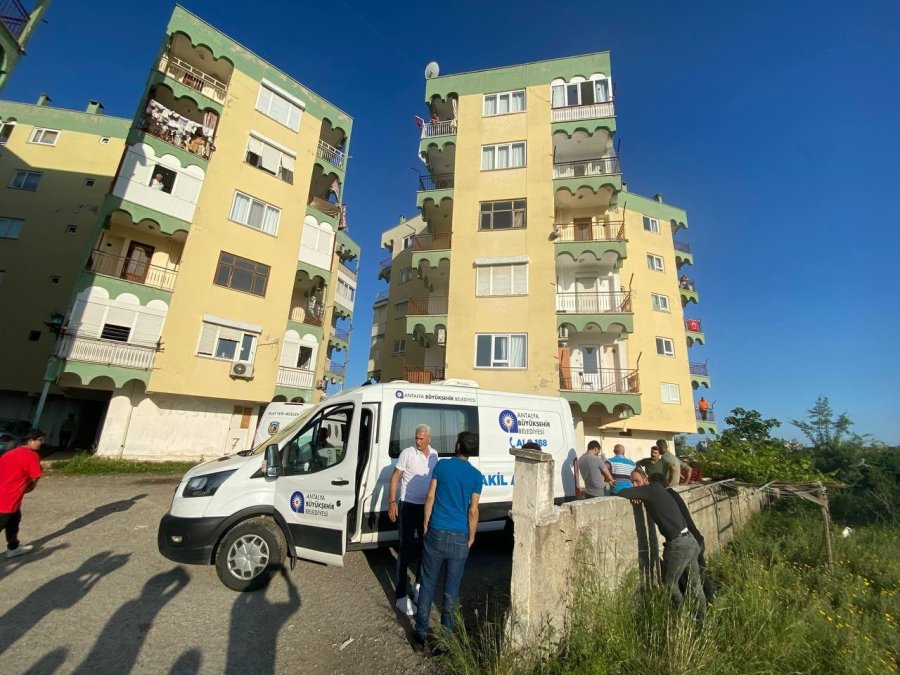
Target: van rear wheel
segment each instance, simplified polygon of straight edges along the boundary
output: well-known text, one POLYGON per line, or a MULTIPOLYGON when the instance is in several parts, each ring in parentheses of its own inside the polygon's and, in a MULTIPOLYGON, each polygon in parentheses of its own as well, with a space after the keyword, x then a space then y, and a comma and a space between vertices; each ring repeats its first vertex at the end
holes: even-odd
POLYGON ((269 518, 253 518, 240 523, 227 532, 219 545, 215 562, 219 579, 230 589, 241 592, 257 590, 266 584, 273 569, 281 565, 284 558, 286 545, 283 534, 275 523, 269 518))

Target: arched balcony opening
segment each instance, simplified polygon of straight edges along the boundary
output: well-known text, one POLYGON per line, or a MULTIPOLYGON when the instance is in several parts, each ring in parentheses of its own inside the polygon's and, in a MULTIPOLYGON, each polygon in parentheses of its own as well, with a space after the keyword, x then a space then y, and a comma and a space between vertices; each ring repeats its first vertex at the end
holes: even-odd
POLYGON ((217 58, 209 47, 201 44, 197 45, 193 44, 191 38, 184 33, 176 32, 170 36, 169 43, 160 61, 159 72, 221 104, 225 101, 229 85, 234 69, 233 63, 225 57, 217 58))

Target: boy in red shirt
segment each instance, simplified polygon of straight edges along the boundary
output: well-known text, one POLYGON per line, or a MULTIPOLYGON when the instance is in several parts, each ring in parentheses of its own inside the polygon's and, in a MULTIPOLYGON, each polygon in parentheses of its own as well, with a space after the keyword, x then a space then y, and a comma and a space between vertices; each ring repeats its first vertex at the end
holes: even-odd
POLYGON ((0 455, 0 526, 5 532, 7 544, 6 558, 10 558, 27 553, 33 549, 32 545, 21 546, 18 539, 19 525, 21 521, 21 504, 25 493, 33 490, 42 474, 38 452, 45 439, 45 434, 37 429, 33 429, 26 435, 25 444, 0 455))

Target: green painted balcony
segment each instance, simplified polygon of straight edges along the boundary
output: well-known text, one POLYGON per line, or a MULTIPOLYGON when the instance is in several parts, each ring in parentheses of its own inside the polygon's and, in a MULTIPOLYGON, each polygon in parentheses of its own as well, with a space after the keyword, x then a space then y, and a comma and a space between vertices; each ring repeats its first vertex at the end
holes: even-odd
POLYGON ((603 221, 598 219, 584 218, 577 218, 570 221, 555 222, 551 235, 554 239, 556 254, 567 253, 577 260, 584 252, 589 252, 599 259, 607 252, 612 252, 622 259, 627 258, 627 240, 625 234, 625 221, 603 221))
POLYGON ((454 174, 420 175, 418 179, 417 202, 417 207, 421 208, 426 200, 430 200, 439 205, 444 199, 452 199, 455 182, 454 174))
POLYGON ((583 186, 589 187, 595 192, 605 185, 612 185, 615 192, 621 190, 621 175, 619 159, 616 155, 591 159, 554 163, 553 168, 554 189, 567 188, 573 195, 583 186))
POLYGON ((713 410, 702 411, 698 408, 695 408, 695 416, 698 428, 697 433, 713 435, 717 433, 718 426, 715 418, 715 414, 713 410))
POLYGON ((686 275, 682 275, 679 279, 679 290, 683 307, 686 306, 689 302, 700 303, 699 295, 695 288, 695 281, 686 275))
POLYGON ((89 255, 85 268, 86 274, 82 285, 95 285, 106 289, 113 298, 124 292, 133 293, 143 305, 154 299, 160 299, 169 303, 177 276, 177 270, 149 264, 146 258, 139 255, 137 250, 130 256, 118 256, 94 249, 89 255))
POLYGON ((609 414, 627 407, 635 415, 640 414, 641 408, 639 375, 637 370, 629 370, 598 368, 585 368, 559 367, 559 385, 561 396, 570 402, 577 403, 582 411, 587 411, 593 404, 601 404, 609 414))
POLYGON ((674 244, 676 263, 679 268, 685 264, 693 265, 694 260, 690 244, 686 242, 675 241, 674 244))
POLYGON ((571 325, 579 332, 585 331, 589 324, 595 324, 604 332, 609 332, 615 325, 624 334, 633 332, 633 314, 631 293, 627 291, 619 291, 607 292, 590 291, 586 292, 556 292, 557 327, 566 324, 571 325))
POLYGON ((711 381, 708 372, 708 368, 706 363, 695 363, 693 362, 689 364, 692 387, 697 390, 702 386, 709 389, 711 385, 711 381))
POLYGON ((408 334, 412 334, 417 325, 421 325, 427 335, 433 333, 438 325, 446 326, 448 309, 448 298, 441 296, 427 296, 425 297, 410 298, 408 302, 406 322, 408 334))
POLYGON ((325 372, 327 377, 343 381, 346 374, 346 363, 337 363, 330 359, 326 359, 325 366, 325 372))
POLYGON ((705 346, 705 335, 702 331, 702 319, 686 319, 684 322, 688 346, 693 346, 694 342, 705 346))
POLYGON ((350 238, 345 230, 339 230, 336 234, 336 250, 339 256, 342 260, 359 258, 361 251, 360 245, 350 238))
POLYGON ((114 381, 137 379, 147 384, 159 345, 140 344, 77 334, 64 334, 57 342, 54 349, 54 355, 64 362, 60 371, 78 374, 84 382, 88 382, 94 377, 102 375, 113 376, 113 372, 118 372, 121 376, 114 381))
POLYGON ((431 267, 438 267, 440 260, 445 259, 449 261, 450 257, 451 241, 451 233, 426 234, 428 233, 413 237, 412 246, 412 255, 411 264, 413 268, 417 268, 423 261, 427 261, 431 267))

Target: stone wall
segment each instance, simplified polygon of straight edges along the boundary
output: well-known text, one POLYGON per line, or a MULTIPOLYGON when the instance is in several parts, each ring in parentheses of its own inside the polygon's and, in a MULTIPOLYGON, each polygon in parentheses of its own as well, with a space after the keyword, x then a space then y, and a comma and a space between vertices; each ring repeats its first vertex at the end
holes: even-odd
MULTIPOLYGON (((554 461, 549 453, 521 449, 509 451, 515 456, 515 487, 512 512, 515 535, 511 587, 512 627, 515 639, 521 643, 528 642, 549 625, 557 635, 564 633, 573 595, 573 581, 576 570, 590 569, 612 588, 619 584, 626 574, 637 568, 648 579, 658 579, 663 540, 641 506, 619 497, 607 497, 573 501, 555 507, 553 497, 554 461)), ((705 540, 707 555, 715 554, 764 504, 765 496, 752 490, 719 483, 701 486, 682 486, 679 490, 705 540)))

